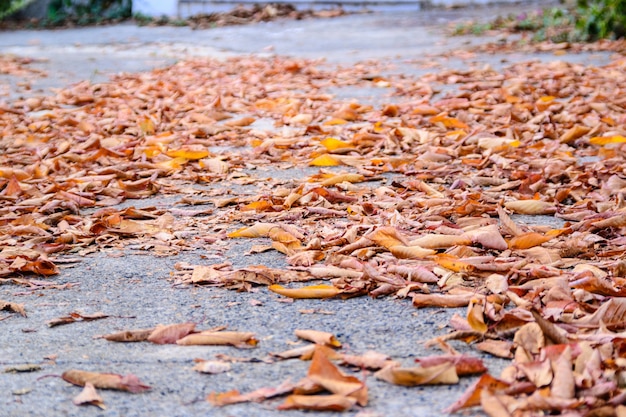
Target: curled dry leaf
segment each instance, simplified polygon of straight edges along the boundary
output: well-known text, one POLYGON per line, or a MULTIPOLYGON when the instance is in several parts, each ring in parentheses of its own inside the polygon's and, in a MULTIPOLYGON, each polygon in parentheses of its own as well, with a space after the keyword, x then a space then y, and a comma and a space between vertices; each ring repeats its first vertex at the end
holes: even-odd
POLYGON ((364 382, 353 376, 348 376, 343 373, 331 362, 322 349, 317 348, 314 352, 312 360, 307 376, 309 380, 334 394, 354 398, 359 405, 364 406, 368 403, 368 392, 364 382))
POLYGON ((216 361, 200 360, 192 369, 196 371, 201 373, 212 374, 217 374, 226 372, 231 371, 232 367, 229 363, 220 361, 216 361))
POLYGON ((387 366, 396 365, 389 356, 378 352, 372 351, 368 351, 361 355, 350 355, 344 354, 341 359, 343 364, 353 366, 360 368, 364 368, 376 370, 381 369, 387 366))
POLYGON ((180 323, 182 324, 162 325, 158 325, 147 338, 148 341, 157 344, 173 344, 191 333, 195 331, 195 323, 180 323))
POLYGON ((484 374, 473 384, 472 384, 458 400, 443 411, 447 413, 453 413, 462 409, 475 406, 481 404, 481 397, 483 392, 494 393, 501 392, 508 388, 510 384, 504 381, 495 378, 489 374, 484 374))
POLYGON ((25 309, 23 304, 21 304, 0 300, 0 311, 7 311, 20 314, 21 316, 26 317, 27 317, 25 309))
POLYGON ((443 355, 441 356, 436 356, 424 357, 415 359, 416 363, 425 368, 445 363, 450 363, 455 366, 456 372, 459 377, 470 375, 481 374, 487 371, 487 369, 481 359, 467 355, 443 355))
POLYGON ((286 288, 277 284, 275 284, 268 287, 270 291, 290 298, 301 299, 317 299, 334 297, 342 292, 339 288, 329 285, 322 284, 292 289, 286 288))
POLYGON ((269 387, 261 388, 251 392, 243 394, 236 390, 220 393, 213 392, 207 396, 207 401, 216 406, 222 406, 245 402, 260 402, 267 399, 283 395, 290 393, 294 390, 295 386, 291 381, 286 381, 277 387, 269 387))
POLYGON ((520 200, 516 201, 510 201, 505 203, 504 206, 515 213, 520 214, 533 215, 537 215, 554 214, 556 211, 556 206, 553 204, 548 202, 537 200, 520 200))
POLYGON ((284 400, 286 401, 277 408, 280 410, 292 410, 297 409, 319 411, 338 411, 336 412, 346 411, 352 408, 356 404, 357 400, 354 398, 348 397, 341 395, 291 395, 284 400))
POLYGON ((91 383, 95 388, 125 391, 133 393, 140 393, 151 389, 152 388, 142 383, 139 378, 132 374, 124 376, 118 374, 106 373, 100 373, 77 370, 69 370, 62 373, 62 379, 72 384, 84 387, 87 383, 91 383))
POLYGON ((438 365, 423 367, 403 368, 395 366, 389 366, 379 371, 375 374, 375 378, 397 385, 411 386, 424 385, 453 384, 457 384, 459 380, 454 363, 446 362, 438 365))
POLYGON ((94 386, 91 382, 86 382, 83 389, 80 394, 73 398, 73 403, 76 405, 92 405, 96 406, 101 409, 106 409, 103 398, 98 394, 94 386))
POLYGON ((139 342, 148 340, 149 336, 153 333, 155 329, 151 328, 152 329, 143 329, 123 331, 106 335, 100 336, 108 341, 119 342, 139 342))
POLYGON ((176 344, 181 345, 230 345, 241 348, 247 347, 247 348, 256 346, 259 342, 255 337, 254 333, 248 332, 218 331, 205 331, 203 332, 190 334, 176 341, 176 344))
POLYGON ((431 256, 437 253, 433 250, 429 249, 425 249, 416 245, 412 246, 396 245, 389 249, 394 256, 399 259, 423 259, 431 256))
POLYGON ((321 345, 326 345, 338 348, 342 346, 341 342, 331 333, 326 332, 322 331, 312 330, 295 330, 295 335, 299 338, 321 345))

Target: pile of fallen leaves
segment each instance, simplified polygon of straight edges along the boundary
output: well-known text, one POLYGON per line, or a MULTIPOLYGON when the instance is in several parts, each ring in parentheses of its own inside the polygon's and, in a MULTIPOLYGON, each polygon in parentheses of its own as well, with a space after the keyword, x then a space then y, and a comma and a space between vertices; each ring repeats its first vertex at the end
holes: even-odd
POLYGON ((178 284, 221 286, 242 291, 259 285, 290 298, 381 296, 408 298, 415 307, 466 307, 466 314, 451 319, 452 334, 433 342, 446 346, 448 340, 462 340, 478 350, 513 361, 498 378, 486 374, 450 411, 481 404, 487 413, 496 416, 561 412, 570 415, 615 415, 623 412, 626 326, 626 171, 624 161, 626 146, 626 58, 618 54, 607 67, 594 67, 561 62, 516 64, 499 72, 486 67, 441 71, 421 78, 381 76, 385 65, 374 63, 335 69, 305 60, 245 58, 189 61, 148 73, 119 76, 107 84, 80 83, 53 96, 24 99, 0 110, 0 272, 3 282, 24 285, 23 274, 55 275, 67 256, 127 246, 161 256, 201 248, 222 253, 237 239, 256 239, 252 252, 277 251, 285 255, 285 269, 263 267, 233 268, 229 262, 200 265, 179 264, 176 277, 178 284), (366 87, 390 93, 387 104, 378 106, 334 99, 327 88, 366 87), (168 207, 118 208, 122 202, 156 195, 178 196, 178 204, 168 207), (307 177, 283 175, 302 166, 314 167, 307 177), (235 193, 232 188, 251 185, 255 192, 235 193), (314 285, 293 284, 312 280, 314 285))
POLYGON ((192 16, 185 20, 186 24, 194 29, 207 29, 215 27, 238 25, 272 21, 278 19, 291 19, 300 20, 308 18, 326 18, 337 17, 347 14, 342 8, 338 8, 325 10, 318 10, 308 9, 300 10, 291 4, 285 3, 273 3, 269 4, 254 4, 250 6, 239 5, 229 12, 223 13, 200 14, 192 16))
MULTIPOLYGON (((238 5, 231 10, 226 12, 202 13, 191 16, 187 18, 153 17, 138 15, 134 16, 134 20, 138 25, 159 26, 163 25, 184 26, 189 26, 194 29, 210 29, 216 27, 250 24, 261 22, 266 22, 283 19, 299 20, 313 18, 330 18, 342 16, 348 14, 343 8, 337 7, 326 9, 299 9, 288 3, 267 3, 265 4, 238 5)), ((10 19, 0 21, 0 30, 10 30, 48 28, 67 28, 79 26, 98 25, 108 25, 118 23, 128 19, 119 17, 113 18, 104 18, 100 16, 90 16, 85 19, 69 17, 63 20, 33 19, 18 20, 10 19)))

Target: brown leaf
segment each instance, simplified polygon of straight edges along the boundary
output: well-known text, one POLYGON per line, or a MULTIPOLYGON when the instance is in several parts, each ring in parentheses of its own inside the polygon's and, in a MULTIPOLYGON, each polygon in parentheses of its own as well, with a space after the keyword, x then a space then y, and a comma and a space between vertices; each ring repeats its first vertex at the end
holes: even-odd
POLYGON ((108 341, 119 342, 139 342, 148 340, 148 337, 155 331, 154 327, 149 329, 143 329, 123 331, 106 335, 100 336, 108 341))
POLYGON ((574 377, 571 350, 569 346, 567 346, 561 355, 556 360, 552 362, 552 368, 554 375, 551 386, 551 394, 556 397, 567 399, 574 399, 576 386, 574 377))
POLYGON ((195 323, 179 323, 181 324, 161 325, 157 325, 156 327, 148 337, 147 340, 156 344, 173 344, 191 333, 195 331, 195 323))
POLYGON ((290 410, 297 409, 319 411, 345 411, 350 409, 355 405, 357 401, 355 398, 347 397, 340 395, 292 395, 286 398, 285 402, 278 407, 279 410, 290 410))
POLYGON ((367 388, 364 383, 354 376, 349 376, 342 373, 328 358, 322 349, 317 348, 314 352, 312 360, 307 376, 308 379, 332 393, 356 399, 357 403, 362 406, 366 405, 368 401, 368 397, 367 388))
POLYGON ((94 385, 90 382, 86 382, 83 391, 72 400, 75 405, 93 405, 98 407, 103 410, 106 409, 103 399, 96 391, 94 385))
POLYGON ((423 367, 404 368, 393 366, 389 366, 377 372, 374 376, 378 379, 397 385, 411 386, 424 385, 451 384, 457 384, 459 380, 454 363, 449 362, 445 362, 438 365, 423 367))
POLYGON ((310 341, 316 344, 332 346, 337 348, 341 347, 341 344, 332 333, 314 330, 295 330, 295 335, 300 338, 306 340, 310 341))
POLYGON ((423 294, 417 293, 413 295, 412 303, 414 307, 420 308, 423 307, 464 307, 468 305, 475 296, 476 295, 471 293, 455 295, 441 294, 423 294))
POLYGON ((227 372, 231 370, 231 365, 228 363, 220 361, 213 361, 201 360, 191 369, 201 373, 211 374, 215 374, 227 372))
POLYGON ((511 417, 513 416, 507 407, 504 401, 508 396, 502 395, 493 395, 488 391, 481 391, 480 399, 480 403, 484 411, 491 417, 511 417))
POLYGON ((414 359, 416 363, 425 368, 446 363, 450 363, 455 366, 456 372, 459 377, 464 376, 484 373, 488 370, 484 365, 481 359, 467 355, 443 355, 439 356, 431 356, 414 359))
POLYGON ((384 354, 373 351, 368 351, 361 355, 350 355, 344 354, 341 358, 343 364, 357 367, 362 368, 377 370, 389 366, 397 364, 391 360, 389 356, 384 354))
POLYGON ((134 393, 139 393, 152 389, 148 386, 143 384, 135 375, 131 374, 124 376, 118 374, 104 373, 99 373, 77 370, 64 371, 61 378, 72 384, 80 386, 84 386, 88 383, 92 383, 95 388, 126 391, 134 393))
POLYGON ((20 314, 24 317, 27 317, 23 304, 19 304, 2 300, 0 300, 0 311, 7 311, 20 314))
POLYGON ((240 393, 236 390, 229 391, 224 393, 217 393, 213 392, 207 396, 207 400, 214 406, 222 406, 244 402, 260 402, 270 398, 287 394, 293 391, 295 386, 291 381, 286 381, 277 387, 269 387, 261 388, 251 392, 243 394, 240 393))
POLYGON ((241 348, 244 347, 254 347, 259 341, 254 337, 254 333, 248 332, 218 331, 206 331, 204 332, 190 334, 176 341, 176 344, 181 345, 230 345, 241 348))
POLYGON ((447 413, 453 413, 464 408, 472 407, 481 404, 481 397, 483 392, 491 393, 503 391, 511 385, 508 382, 502 381, 495 378, 489 374, 483 374, 475 383, 471 385, 459 399, 453 404, 448 407, 443 411, 447 413))

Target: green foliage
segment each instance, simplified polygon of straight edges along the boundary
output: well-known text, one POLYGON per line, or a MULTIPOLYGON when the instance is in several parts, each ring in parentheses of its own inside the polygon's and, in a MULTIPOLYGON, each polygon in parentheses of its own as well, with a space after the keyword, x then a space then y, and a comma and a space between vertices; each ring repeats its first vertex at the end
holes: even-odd
POLYGON ((1 20, 24 8, 35 0, 0 0, 0 20, 1 20))
POLYGON ((606 38, 617 38, 626 36, 626 0, 578 0, 578 18, 576 24, 576 31, 579 37, 584 40, 592 40, 606 38))
POLYGON ((107 21, 125 19, 131 17, 132 4, 131 0, 52 0, 49 4, 46 23, 50 25, 58 25, 71 22, 81 25, 97 23, 107 21))

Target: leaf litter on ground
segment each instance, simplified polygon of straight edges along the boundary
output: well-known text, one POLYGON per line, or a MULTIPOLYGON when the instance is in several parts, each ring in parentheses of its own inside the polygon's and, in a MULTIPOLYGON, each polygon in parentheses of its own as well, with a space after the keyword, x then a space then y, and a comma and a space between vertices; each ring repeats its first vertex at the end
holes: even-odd
MULTIPOLYGON (((64 253, 83 256, 103 248, 135 248, 161 257, 195 248, 224 250, 237 239, 252 239, 284 255, 289 268, 273 269, 262 266, 233 269, 228 264, 180 265, 173 277, 178 285, 218 286, 243 291, 266 286, 290 298, 389 296, 409 299, 415 307, 467 307, 466 317, 457 316, 449 323, 454 332, 432 343, 458 340, 497 356, 511 358, 511 363, 497 379, 486 374, 451 411, 481 404, 486 413, 530 414, 567 410, 573 415, 613 412, 626 395, 620 383, 624 369, 623 350, 626 232, 625 109, 624 92, 626 64, 624 42, 601 42, 595 46, 617 52, 610 64, 600 67, 557 61, 516 63, 499 71, 483 66, 438 71, 419 78, 371 76, 390 68, 381 62, 336 69, 317 61, 245 57, 223 61, 195 60, 141 74, 123 74, 104 84, 79 83, 52 96, 13 101, 0 115, 0 276, 12 278, 26 274, 54 277, 64 253), (389 104, 380 107, 335 99, 326 89, 348 85, 382 89, 389 104), (161 194, 179 194, 181 204, 210 206, 205 210, 186 212, 187 208, 116 208, 122 202, 161 194), (312 166, 312 175, 263 177, 263 167, 282 173, 299 166, 312 166), (229 186, 256 186, 250 195, 233 196, 229 186), (255 129, 256 120, 271 119, 273 129, 255 129), (193 184, 222 186, 211 190, 189 187, 193 184), (453 86, 440 95, 433 86, 453 86), (524 223, 517 220, 521 214, 534 220, 524 223), (305 281, 316 281, 313 286, 298 286, 305 281)), ((406 368, 390 363, 377 374, 387 381, 404 384, 455 382, 457 359, 406 368)), ((347 409, 366 400, 331 390, 324 386, 332 394, 316 399, 295 394, 280 408, 347 409)), ((143 330, 109 338, 130 341, 148 334, 143 330)), ((226 335, 191 331, 186 337, 203 339, 226 335)), ((242 336, 231 344, 254 344, 242 336)), ((176 331, 172 341, 186 340, 176 331)))

